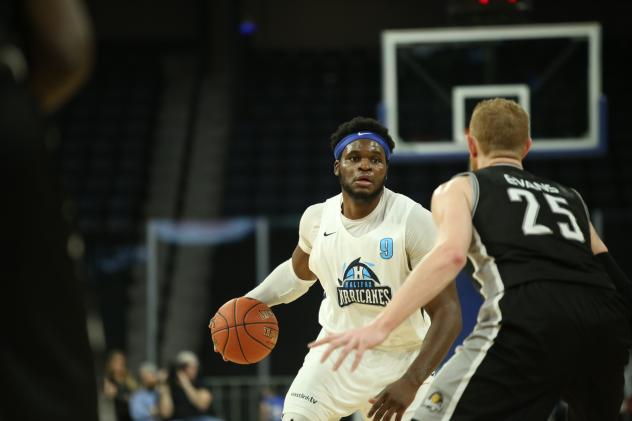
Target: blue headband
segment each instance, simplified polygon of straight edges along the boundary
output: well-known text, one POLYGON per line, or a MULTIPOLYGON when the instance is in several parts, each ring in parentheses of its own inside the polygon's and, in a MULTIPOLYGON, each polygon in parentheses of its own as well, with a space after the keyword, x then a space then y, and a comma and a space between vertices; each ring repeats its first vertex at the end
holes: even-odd
POLYGON ((387 161, 390 160, 391 153, 390 148, 387 143, 382 137, 375 133, 371 132, 358 132, 349 135, 340 140, 334 149, 334 159, 339 160, 345 147, 351 143, 357 140, 362 139, 368 139, 376 141, 383 149, 385 153, 387 161))

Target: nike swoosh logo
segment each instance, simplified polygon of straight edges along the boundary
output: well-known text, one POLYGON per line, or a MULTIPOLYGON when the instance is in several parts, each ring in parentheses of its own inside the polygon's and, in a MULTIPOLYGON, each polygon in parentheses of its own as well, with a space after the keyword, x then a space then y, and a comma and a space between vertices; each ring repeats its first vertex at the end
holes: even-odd
POLYGON ((324 236, 326 237, 336 233, 337 232, 329 232, 331 233, 324 232, 324 236))

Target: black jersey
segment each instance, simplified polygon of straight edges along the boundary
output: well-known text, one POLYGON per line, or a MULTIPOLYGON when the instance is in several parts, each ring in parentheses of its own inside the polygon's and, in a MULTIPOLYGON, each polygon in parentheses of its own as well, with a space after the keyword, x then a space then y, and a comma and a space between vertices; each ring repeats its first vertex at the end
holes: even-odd
POLYGON ((582 199, 577 192, 558 183, 546 180, 511 165, 497 165, 473 172, 474 199, 473 222, 474 233, 469 255, 477 270, 475 276, 481 283, 489 276, 499 278, 505 288, 536 280, 582 283, 609 288, 613 288, 612 283, 594 258, 591 248, 588 212, 582 199))

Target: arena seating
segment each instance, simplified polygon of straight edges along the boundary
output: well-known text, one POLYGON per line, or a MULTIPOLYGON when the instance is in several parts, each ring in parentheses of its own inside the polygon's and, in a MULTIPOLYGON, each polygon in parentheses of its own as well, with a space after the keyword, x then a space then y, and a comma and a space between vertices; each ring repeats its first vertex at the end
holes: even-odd
MULTIPOLYGON (((229 147, 229 159, 226 182, 224 214, 289 214, 302 212, 307 205, 322 200, 338 191, 336 181, 331 172, 332 160, 328 146, 328 137, 340 123, 358 115, 375 116, 381 93, 379 50, 357 50, 340 52, 324 51, 300 52, 256 52, 246 59, 243 82, 238 85, 238 99, 235 106, 232 141, 229 147)), ((630 205, 632 197, 629 186, 630 176, 624 165, 632 159, 632 147, 623 134, 610 128, 610 152, 605 157, 573 159, 528 159, 528 169, 574 186, 580 191, 591 208, 605 209, 630 205)), ((467 169, 466 162, 397 163, 392 166, 387 184, 428 206, 433 188, 456 173, 467 169)), ((609 119, 613 122, 622 123, 621 116, 628 105, 620 103, 609 119)))
POLYGON ((145 196, 155 114, 159 106, 160 82, 160 73, 156 71, 156 57, 151 54, 105 54, 101 56, 96 72, 87 86, 63 111, 58 120, 61 131, 61 145, 59 149, 63 184, 72 202, 76 204, 78 229, 86 236, 139 236, 144 228, 143 202, 145 196))

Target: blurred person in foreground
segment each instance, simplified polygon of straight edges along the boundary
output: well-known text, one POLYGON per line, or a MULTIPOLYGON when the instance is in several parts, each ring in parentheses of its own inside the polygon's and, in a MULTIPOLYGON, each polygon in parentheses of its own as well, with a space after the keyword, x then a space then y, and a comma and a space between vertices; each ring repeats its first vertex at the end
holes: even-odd
POLYGON ((180 421, 220 421, 218 417, 213 416, 213 407, 212 409, 213 395, 209 390, 203 387, 198 377, 199 369, 199 362, 197 357, 192 351, 181 351, 177 355, 169 377, 169 388, 173 403, 173 412, 170 419, 180 421))
POLYGON ((142 386, 132 394, 129 401, 129 413, 133 421, 160 421, 168 418, 173 411, 173 404, 170 393, 169 388, 166 383, 167 374, 159 370, 154 363, 146 362, 139 367, 139 378, 142 386))
POLYGON ((9 184, 4 190, 2 200, 2 235, 8 247, 2 258, 0 301, 0 329, 2 336, 0 353, 0 420, 97 421, 97 399, 93 357, 88 340, 83 294, 69 254, 69 228, 62 214, 62 195, 46 140, 49 130, 46 114, 54 112, 77 92, 90 73, 93 53, 93 42, 90 22, 81 4, 76 0, 3 0, 0 4, 0 148, 2 179, 9 184))
POLYGON ((420 420, 546 420, 560 398, 567 403, 571 420, 617 420, 623 394, 623 375, 632 339, 630 329, 631 284, 612 258, 591 223, 586 205, 577 191, 525 171, 522 163, 532 144, 529 132, 529 116, 522 107, 513 101, 498 98, 479 102, 472 115, 467 139, 472 171, 458 175, 435 190, 432 201, 432 212, 438 227, 438 240, 432 251, 418 264, 382 314, 365 327, 335 334, 314 343, 312 347, 330 344, 323 356, 324 361, 336 347, 342 349, 335 364, 339 364, 355 350, 354 367, 359 364, 365 351, 385 340, 393 329, 447 286, 470 258, 484 298, 475 328, 456 353, 437 375, 415 417, 420 420))

